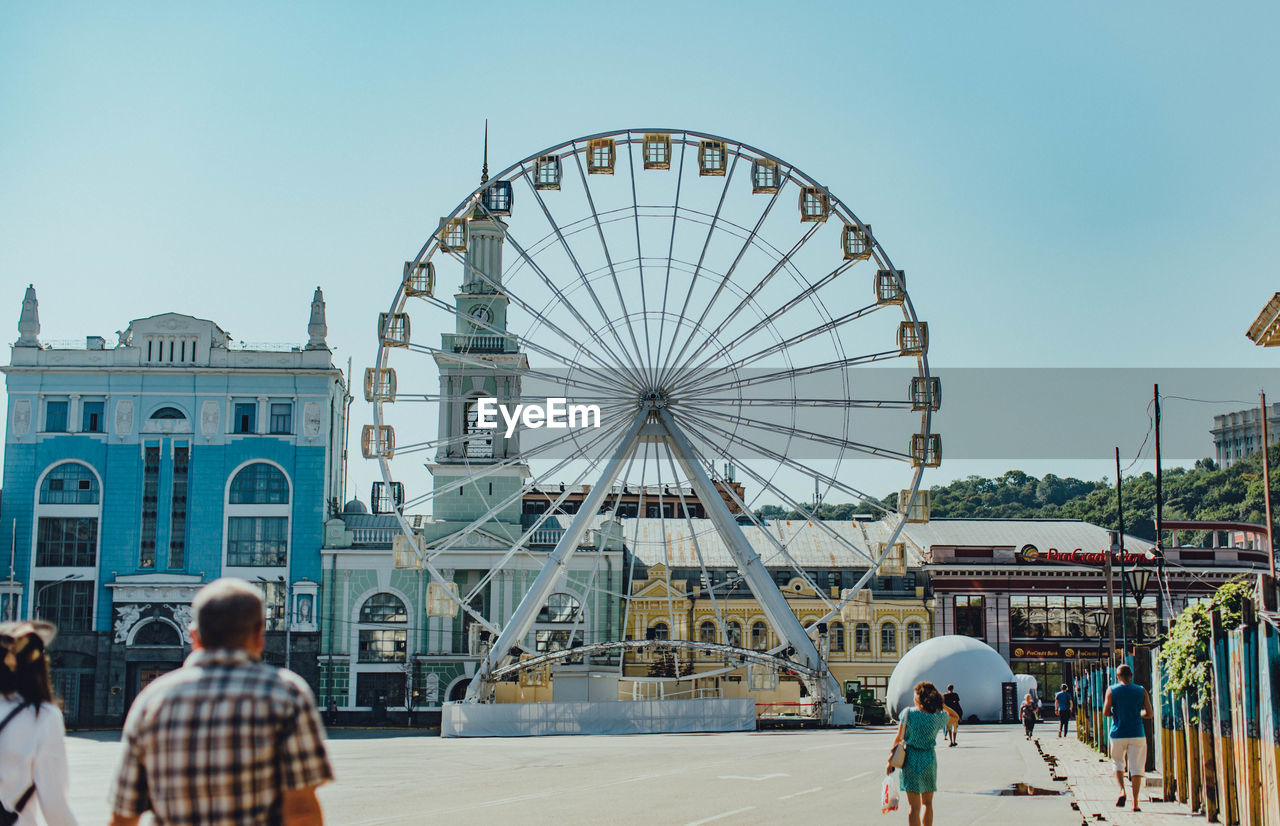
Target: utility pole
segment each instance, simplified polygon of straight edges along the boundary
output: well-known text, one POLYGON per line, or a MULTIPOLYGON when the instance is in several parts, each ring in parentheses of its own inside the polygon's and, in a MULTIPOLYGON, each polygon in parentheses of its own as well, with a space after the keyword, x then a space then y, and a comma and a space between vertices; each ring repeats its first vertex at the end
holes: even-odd
POLYGON ((1157 582, 1157 636, 1162 639, 1165 632, 1164 620, 1165 616, 1164 607, 1165 590, 1164 573, 1164 552, 1162 541, 1163 520, 1162 515, 1163 501, 1162 480, 1161 439, 1161 409, 1158 384, 1154 384, 1153 389, 1155 443, 1156 477, 1155 531, 1155 558, 1157 582))
POLYGON ((16 517, 11 521, 11 548, 9 572, 10 591, 9 594, 9 612, 11 621, 16 621, 18 617, 17 603, 18 599, 15 567, 16 555, 16 517))
POLYGON ((1122 664, 1127 652, 1127 645, 1126 586, 1124 550, 1124 523, 1122 497, 1122 482, 1120 466, 1120 455, 1118 445, 1115 449, 1116 472, 1117 470, 1116 489, 1118 515, 1117 540, 1119 552, 1121 592, 1120 611, 1121 635, 1122 644, 1121 653, 1122 664))
POLYGON ((1116 646, 1114 602, 1114 589, 1112 565, 1112 558, 1114 550, 1118 545, 1118 536, 1117 541, 1112 543, 1104 555, 1104 571, 1107 608, 1107 624, 1109 631, 1109 646, 1106 657, 1108 664, 1112 663, 1116 646))
POLYGON ((1265 522, 1267 530, 1268 556, 1270 567, 1270 575, 1274 581, 1276 575, 1276 565, 1273 520, 1271 502, 1271 491, 1269 451, 1270 440, 1268 431, 1267 410, 1265 391, 1260 392, 1261 406, 1262 459, 1263 463, 1265 522))

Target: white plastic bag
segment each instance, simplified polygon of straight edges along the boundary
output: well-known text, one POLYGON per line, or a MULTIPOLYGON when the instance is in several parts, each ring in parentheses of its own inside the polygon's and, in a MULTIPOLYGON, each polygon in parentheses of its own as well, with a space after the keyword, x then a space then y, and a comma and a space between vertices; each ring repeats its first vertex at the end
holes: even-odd
POLYGON ((881 798, 882 809, 882 813, 889 813, 895 811, 899 808, 899 800, 898 785, 895 781, 893 774, 887 774, 883 782, 881 798))

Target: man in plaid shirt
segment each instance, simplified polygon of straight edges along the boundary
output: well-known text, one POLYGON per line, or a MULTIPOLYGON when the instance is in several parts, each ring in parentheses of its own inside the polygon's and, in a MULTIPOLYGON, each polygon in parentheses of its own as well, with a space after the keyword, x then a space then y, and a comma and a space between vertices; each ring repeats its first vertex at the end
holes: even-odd
POLYGON ((265 645, 263 603, 257 591, 243 580, 219 579, 203 588, 194 599, 193 651, 182 668, 156 679, 135 700, 124 726, 122 761, 111 792, 112 826, 134 826, 143 812, 151 809, 158 824, 185 826, 189 824, 323 824, 315 788, 333 778, 324 743, 322 723, 308 687, 296 674, 258 662, 265 645))

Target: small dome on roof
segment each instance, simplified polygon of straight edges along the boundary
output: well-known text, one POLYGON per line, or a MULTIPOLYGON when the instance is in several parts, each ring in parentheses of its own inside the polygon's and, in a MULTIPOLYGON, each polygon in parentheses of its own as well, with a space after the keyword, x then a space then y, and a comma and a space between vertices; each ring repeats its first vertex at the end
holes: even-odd
POLYGON ((357 499, 354 498, 344 505, 342 512, 344 514, 369 514, 367 506, 357 499))

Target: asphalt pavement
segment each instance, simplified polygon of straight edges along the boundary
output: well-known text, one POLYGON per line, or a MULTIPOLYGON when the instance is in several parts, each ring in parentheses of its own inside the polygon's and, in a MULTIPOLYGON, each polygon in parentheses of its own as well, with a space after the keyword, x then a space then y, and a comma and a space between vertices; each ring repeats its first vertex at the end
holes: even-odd
MULTIPOLYGON (((710 734, 471 739, 448 739, 393 731, 339 730, 330 733, 330 749, 338 781, 319 792, 327 823, 341 825, 517 822, 523 824, 768 824, 786 822, 825 824, 906 821, 905 809, 889 816, 880 813, 879 796, 892 729, 886 727, 849 730, 792 731, 710 734)), ((1054 791, 1066 786, 1050 781, 1045 763, 1017 726, 965 725, 957 748, 939 747, 939 791, 936 797, 936 824, 1034 824, 1038 826, 1078 826, 1080 819, 1065 796, 1002 796, 998 793, 1019 782, 1054 791)), ((68 736, 74 807, 83 824, 102 823, 107 820, 106 791, 119 751, 118 732, 96 732, 68 736)))

